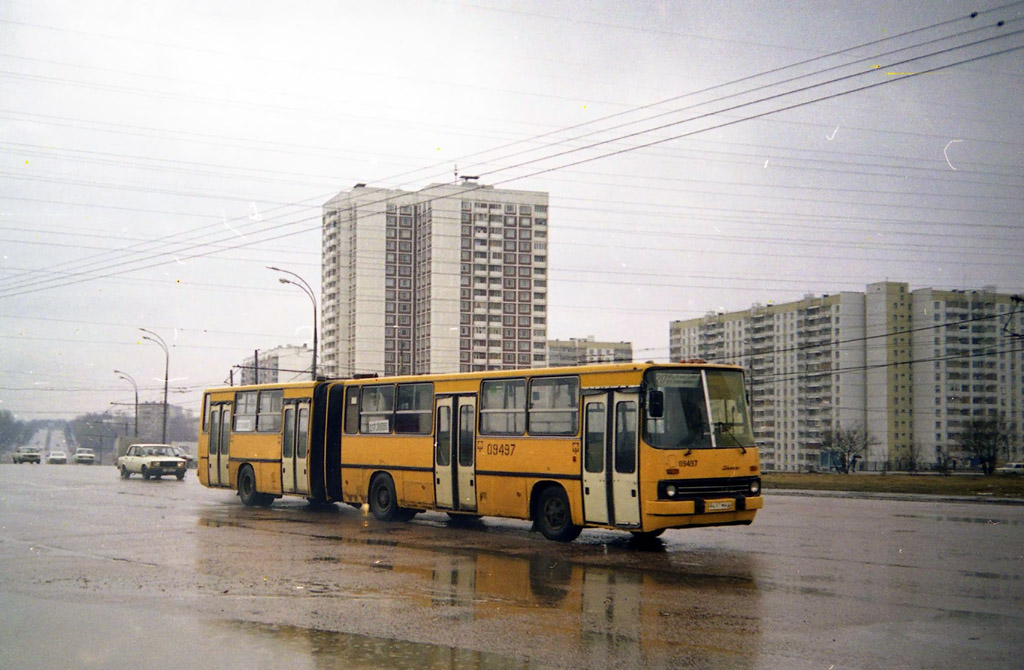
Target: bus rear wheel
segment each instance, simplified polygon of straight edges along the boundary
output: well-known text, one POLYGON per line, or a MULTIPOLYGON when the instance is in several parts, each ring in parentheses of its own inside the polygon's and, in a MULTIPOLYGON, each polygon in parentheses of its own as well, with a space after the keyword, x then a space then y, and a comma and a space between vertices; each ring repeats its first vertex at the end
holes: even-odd
POLYGON ((392 477, 385 472, 374 477, 371 483, 369 495, 369 508, 376 519, 383 521, 407 521, 415 515, 416 511, 399 507, 394 484, 392 477))
POLYGON ((555 484, 544 489, 539 495, 536 507, 535 520, 537 527, 546 538, 555 541, 570 542, 580 535, 582 528, 572 523, 571 510, 567 496, 563 488, 555 484))
POLYGON ((245 465, 240 470, 238 476, 238 494, 244 506, 269 506, 273 501, 273 496, 257 492, 254 472, 251 466, 245 465))

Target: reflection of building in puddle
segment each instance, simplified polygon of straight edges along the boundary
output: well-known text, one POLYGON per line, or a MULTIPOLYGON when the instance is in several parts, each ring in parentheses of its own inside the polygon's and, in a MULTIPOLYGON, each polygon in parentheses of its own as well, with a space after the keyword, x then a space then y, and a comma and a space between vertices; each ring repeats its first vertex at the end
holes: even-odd
MULTIPOLYGON (((731 556, 730 574, 707 574, 665 555, 645 554, 637 567, 620 565, 622 557, 608 565, 575 562, 553 555, 518 556, 476 550, 434 554, 432 606, 451 606, 459 612, 458 619, 530 618, 534 631, 545 635, 544 647, 576 648, 574 655, 585 667, 747 667, 756 664, 760 641, 759 592, 743 557, 731 556)), ((532 644, 527 635, 523 645, 532 644)))

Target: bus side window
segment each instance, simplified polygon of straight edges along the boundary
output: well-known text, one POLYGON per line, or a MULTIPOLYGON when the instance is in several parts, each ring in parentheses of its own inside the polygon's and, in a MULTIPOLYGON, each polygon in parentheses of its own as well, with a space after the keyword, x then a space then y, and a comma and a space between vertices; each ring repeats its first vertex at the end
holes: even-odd
POLYGON ((283 399, 283 391, 279 389, 273 390, 263 390, 259 392, 259 407, 256 422, 257 431, 262 432, 281 432, 281 415, 283 399))
POLYGON ((395 386, 389 385, 364 386, 361 394, 360 413, 360 433, 385 434, 392 432, 395 386))
POLYGON ((481 385, 480 434, 524 435, 526 427, 526 379, 521 379, 484 381, 481 385))
POLYGON ((535 378, 530 382, 531 399, 529 410, 528 428, 531 435, 577 435, 579 427, 579 380, 575 377, 554 377, 552 378, 535 378))
POLYGON ((202 425, 202 432, 208 433, 210 429, 211 398, 210 394, 204 394, 202 425))
POLYGON ((351 386, 346 389, 345 394, 345 403, 344 430, 345 434, 355 434, 358 432, 359 420, 359 393, 360 387, 356 386, 351 386))
POLYGON ((429 383, 414 383, 412 384, 399 384, 397 391, 397 400, 395 416, 395 432, 407 434, 429 434, 431 429, 431 417, 433 409, 433 385, 429 383))
POLYGON ((257 399, 258 393, 255 391, 247 391, 243 392, 237 392, 235 396, 234 432, 254 432, 256 429, 257 405, 257 399))

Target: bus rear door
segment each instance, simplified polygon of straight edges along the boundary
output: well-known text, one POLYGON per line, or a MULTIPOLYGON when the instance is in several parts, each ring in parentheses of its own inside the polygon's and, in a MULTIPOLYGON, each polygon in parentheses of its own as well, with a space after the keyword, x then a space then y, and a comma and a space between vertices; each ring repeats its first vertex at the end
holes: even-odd
POLYGON ((211 417, 209 447, 208 476, 210 486, 230 486, 229 471, 229 447, 231 428, 231 417, 232 407, 230 402, 211 406, 211 417))
POLYGON ((612 391, 584 397, 584 442, 583 479, 585 520, 589 523, 612 525, 625 528, 634 528, 640 526, 639 475, 637 452, 637 394, 612 391))

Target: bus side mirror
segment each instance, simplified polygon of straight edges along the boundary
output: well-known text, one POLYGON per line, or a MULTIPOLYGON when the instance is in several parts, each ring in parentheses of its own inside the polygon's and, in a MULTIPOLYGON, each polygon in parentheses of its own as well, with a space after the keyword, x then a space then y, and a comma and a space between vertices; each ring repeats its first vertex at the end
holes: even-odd
POLYGON ((647 414, 649 418, 656 419, 664 418, 664 393, 660 390, 655 390, 651 389, 648 394, 648 403, 647 414))

